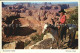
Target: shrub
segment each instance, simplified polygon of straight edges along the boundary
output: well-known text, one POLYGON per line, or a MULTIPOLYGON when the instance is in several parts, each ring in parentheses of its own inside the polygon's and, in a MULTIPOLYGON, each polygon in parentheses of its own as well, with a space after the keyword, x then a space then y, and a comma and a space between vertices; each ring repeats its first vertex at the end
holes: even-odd
POLYGON ((30 37, 32 41, 33 41, 37 42, 42 40, 44 35, 44 34, 39 35, 37 34, 35 35, 30 37))
POLYGON ((28 43, 29 45, 31 41, 30 40, 26 40, 24 43, 24 47, 28 45, 28 43))
POLYGON ((74 12, 70 14, 70 18, 66 21, 70 24, 78 24, 78 7, 75 7, 77 8, 73 11, 74 12))

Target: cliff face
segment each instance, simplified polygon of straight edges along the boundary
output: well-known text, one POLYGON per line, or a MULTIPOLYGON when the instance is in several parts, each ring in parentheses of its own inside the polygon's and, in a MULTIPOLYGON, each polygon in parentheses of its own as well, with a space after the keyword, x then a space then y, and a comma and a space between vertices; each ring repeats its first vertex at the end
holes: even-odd
MULTIPOLYGON (((18 35, 21 35, 19 34, 18 33, 21 33, 23 35, 25 35, 23 34, 28 35, 26 34, 25 33, 25 31, 30 29, 32 31, 28 31, 31 32, 29 34, 32 34, 36 29, 36 33, 39 34, 41 34, 45 23, 52 24, 51 18, 52 19, 60 17, 59 16, 58 10, 59 12, 62 8, 66 9, 70 7, 69 6, 65 4, 61 5, 52 5, 50 4, 49 6, 45 4, 46 5, 40 4, 42 5, 37 4, 23 3, 18 3, 14 5, 9 5, 5 6, 2 2, 2 8, 3 6, 2 11, 2 20, 3 34, 3 40, 7 41, 9 39, 13 37, 11 37, 7 39, 6 40, 6 36, 16 34, 17 32, 17 36, 18 35), (12 33, 7 35, 5 29, 7 29, 7 32, 10 33, 12 33), (24 27, 22 28, 16 28, 18 27, 24 27), (15 29, 20 29, 20 31, 19 31, 15 29), (7 25, 8 28, 6 28, 7 25), (27 27, 29 28, 26 28, 27 27), (24 34, 23 33, 24 32, 24 34)), ((15 38, 16 37, 12 38, 15 39, 15 38)))

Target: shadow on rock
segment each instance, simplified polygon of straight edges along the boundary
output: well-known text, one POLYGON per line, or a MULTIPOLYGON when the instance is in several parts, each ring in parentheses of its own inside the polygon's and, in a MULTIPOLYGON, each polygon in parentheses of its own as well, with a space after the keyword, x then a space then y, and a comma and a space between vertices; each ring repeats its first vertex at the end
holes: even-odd
POLYGON ((36 32, 36 30, 26 27, 18 27, 13 29, 12 27, 5 27, 4 30, 4 34, 8 36, 6 37, 13 35, 14 36, 18 36, 16 35, 22 36, 29 35, 35 32, 36 32))

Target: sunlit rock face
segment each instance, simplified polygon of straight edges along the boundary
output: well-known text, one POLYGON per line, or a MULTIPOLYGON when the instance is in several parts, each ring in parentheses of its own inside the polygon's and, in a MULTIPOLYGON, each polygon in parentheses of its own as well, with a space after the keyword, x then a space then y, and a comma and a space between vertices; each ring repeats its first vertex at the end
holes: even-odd
POLYGON ((15 24, 13 23, 16 19, 17 21, 18 19, 19 23, 15 22, 18 24, 20 23, 22 28, 23 27, 27 27, 28 26, 32 28, 33 29, 37 29, 37 31, 40 31, 36 28, 40 28, 42 32, 43 28, 43 27, 45 23, 52 24, 51 18, 52 19, 57 18, 59 15, 58 11, 62 10, 60 9, 64 7, 65 9, 70 7, 69 6, 69 5, 64 4, 62 5, 54 5, 48 4, 50 5, 46 4, 40 4, 42 5, 37 4, 23 3, 18 3, 13 5, 9 5, 5 6, 3 2, 2 4, 3 8, 2 9, 2 20, 4 24, 3 25, 3 26, 9 24, 15 24))

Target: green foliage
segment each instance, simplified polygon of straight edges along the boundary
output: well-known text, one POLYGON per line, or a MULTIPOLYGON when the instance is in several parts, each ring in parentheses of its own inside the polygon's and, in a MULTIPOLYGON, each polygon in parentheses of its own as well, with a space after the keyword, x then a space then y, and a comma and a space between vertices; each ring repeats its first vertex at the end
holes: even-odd
POLYGON ((30 37, 32 41, 38 42, 39 41, 43 39, 44 34, 39 35, 37 34, 34 36, 32 36, 30 37))
POLYGON ((24 47, 28 45, 31 41, 27 40, 24 42, 24 47))
POLYGON ((73 13, 70 14, 70 18, 66 21, 70 24, 78 24, 78 8, 77 6, 73 13))
POLYGON ((76 35, 78 36, 78 31, 76 31, 76 35))

